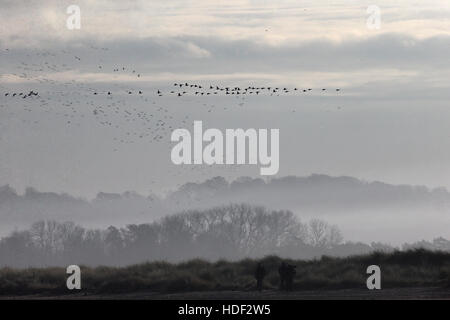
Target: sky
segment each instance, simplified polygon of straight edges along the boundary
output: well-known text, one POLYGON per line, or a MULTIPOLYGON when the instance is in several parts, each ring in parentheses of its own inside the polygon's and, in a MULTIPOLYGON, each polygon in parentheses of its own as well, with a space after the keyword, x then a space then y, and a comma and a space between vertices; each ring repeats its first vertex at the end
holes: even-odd
POLYGON ((318 173, 353 176, 370 181, 378 180, 390 183, 450 187, 450 113, 448 109, 450 69, 450 3, 446 1, 273 1, 265 0, 181 1, 76 1, 0 0, 0 185, 9 184, 21 192, 29 185, 43 191, 65 192, 88 198, 100 191, 111 192, 136 191, 143 194, 164 193, 187 181, 200 181, 219 175, 232 179, 242 175, 259 176, 259 166, 175 166, 170 160, 170 132, 180 126, 192 130, 193 120, 202 120, 206 128, 280 128, 280 176, 318 173), (310 94, 298 95, 235 97, 197 97, 188 94, 181 97, 167 95, 177 81, 222 86, 268 86, 314 88, 310 94), (77 4, 81 11, 81 30, 67 30, 67 6, 77 4), (380 9, 380 29, 369 28, 367 8, 374 5, 380 9), (41 98, 21 100, 5 97, 4 93, 38 90, 41 98), (143 90, 143 96, 125 94, 126 90, 143 90), (108 90, 113 91, 113 97, 104 97, 108 90), (126 71, 114 72, 119 67, 126 66, 126 71), (159 98, 157 90, 166 93, 159 98))

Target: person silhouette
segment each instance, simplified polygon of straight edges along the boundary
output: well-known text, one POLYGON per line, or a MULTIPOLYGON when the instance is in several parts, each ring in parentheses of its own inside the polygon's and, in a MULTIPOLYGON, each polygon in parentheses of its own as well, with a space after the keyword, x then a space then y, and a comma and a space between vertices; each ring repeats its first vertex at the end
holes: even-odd
POLYGON ((278 271, 280 278, 280 284, 279 289, 281 290, 285 290, 286 288, 286 276, 287 266, 285 262, 282 262, 279 268, 278 267, 278 271))
POLYGON ((286 289, 287 291, 291 291, 293 286, 293 281, 296 274, 296 269, 295 271, 296 266, 292 265, 287 265, 286 270, 286 276, 285 281, 286 289))
POLYGON ((266 271, 264 267, 260 261, 257 265, 255 272, 255 276, 257 283, 257 290, 260 291, 262 290, 262 286, 264 278, 266 274, 266 271))

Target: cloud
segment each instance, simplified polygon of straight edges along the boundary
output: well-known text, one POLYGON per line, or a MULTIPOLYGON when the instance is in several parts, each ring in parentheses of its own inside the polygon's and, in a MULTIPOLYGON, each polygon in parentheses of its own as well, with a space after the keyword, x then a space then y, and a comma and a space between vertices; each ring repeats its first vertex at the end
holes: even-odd
POLYGON ((431 38, 421 39, 401 34, 384 34, 376 37, 338 41, 320 39, 274 46, 270 44, 247 40, 230 40, 219 38, 186 36, 169 38, 156 37, 137 39, 119 39, 97 42, 87 40, 71 43, 54 43, 46 40, 41 44, 47 49, 13 49, 1 55, 6 64, 5 72, 10 74, 2 77, 0 82, 25 81, 19 74, 26 72, 29 78, 33 76, 60 81, 75 80, 86 82, 134 82, 147 83, 177 80, 234 81, 256 82, 270 80, 279 84, 303 86, 321 85, 360 86, 370 83, 404 83, 415 86, 432 87, 448 86, 444 80, 449 77, 448 58, 450 54, 450 36, 438 36, 431 38), (131 75, 114 73, 112 69, 124 66, 136 69, 142 76, 138 79, 131 75), (33 72, 23 67, 22 63, 44 67, 44 72, 33 72), (42 63, 50 61, 60 66, 65 65, 57 70, 49 69, 42 63), (42 56, 46 52, 54 55, 49 57, 42 56), (74 56, 81 57, 81 61, 76 60, 74 56), (100 64, 104 69, 97 69, 100 64))
POLYGON ((65 41, 77 41, 81 39, 102 40, 113 40, 122 38, 137 39, 153 37, 210 37, 231 40, 251 40, 274 45, 318 39, 329 39, 335 41, 343 41, 350 38, 368 38, 382 34, 396 33, 423 38, 428 38, 440 35, 450 35, 450 6, 447 0, 436 0, 424 2, 399 1, 394 4, 390 1, 384 0, 376 1, 381 10, 382 28, 377 31, 367 29, 366 24, 367 15, 366 8, 372 2, 366 1, 335 1, 332 5, 327 1, 305 1, 301 3, 295 0, 263 1, 246 0, 222 1, 193 0, 189 1, 156 1, 80 0, 76 3, 81 7, 82 29, 78 31, 70 31, 66 29, 65 22, 67 18, 66 9, 72 2, 52 0, 43 2, 35 0, 18 0, 16 1, 3 1, 0 16, 2 27, 3 38, 7 46, 37 46, 42 40, 65 41))

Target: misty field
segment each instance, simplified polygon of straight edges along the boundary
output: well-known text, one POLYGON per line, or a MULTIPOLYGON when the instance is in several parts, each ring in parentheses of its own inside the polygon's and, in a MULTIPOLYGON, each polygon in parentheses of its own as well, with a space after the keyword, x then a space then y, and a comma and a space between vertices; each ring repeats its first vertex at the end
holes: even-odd
MULTIPOLYGON (((264 282, 264 291, 276 294, 279 284, 278 268, 282 260, 297 266, 297 273, 295 277, 293 291, 300 293, 313 290, 321 292, 349 289, 366 290, 367 266, 375 264, 380 266, 382 289, 386 290, 414 288, 440 288, 446 297, 450 297, 450 253, 419 250, 388 253, 375 252, 369 255, 354 256, 346 258, 335 258, 325 257, 315 260, 283 260, 273 255, 260 260, 245 259, 237 262, 192 260, 176 264, 161 262, 150 262, 121 268, 115 267, 81 267, 82 273, 81 277, 82 287, 81 291, 69 291, 66 287, 67 274, 65 268, 33 268, 20 270, 8 268, 0 269, 0 296, 7 297, 33 295, 70 297, 70 295, 109 296, 117 295, 143 297, 146 293, 163 294, 181 294, 198 293, 197 298, 202 298, 201 292, 216 292, 220 298, 220 292, 236 292, 234 296, 239 297, 239 293, 253 292, 255 288, 254 270, 258 262, 262 262, 267 272, 264 282)), ((214 293, 206 297, 214 297, 214 293)))

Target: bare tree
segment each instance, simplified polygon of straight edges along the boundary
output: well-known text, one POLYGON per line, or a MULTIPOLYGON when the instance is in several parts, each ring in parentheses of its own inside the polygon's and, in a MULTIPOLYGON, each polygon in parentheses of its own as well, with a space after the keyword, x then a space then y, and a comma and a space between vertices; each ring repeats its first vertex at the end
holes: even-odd
POLYGON ((339 228, 335 225, 332 225, 328 227, 327 234, 327 246, 330 250, 331 249, 336 246, 341 244, 343 242, 344 238, 339 228))
POLYGON ((325 221, 318 219, 312 219, 309 223, 309 234, 310 244, 315 247, 323 248, 326 247, 327 241, 327 233, 328 225, 325 221))
MULTIPOLYGON (((327 254, 344 240, 337 226, 328 225, 324 220, 314 219, 305 225, 289 210, 270 210, 263 207, 244 204, 232 204, 201 211, 195 210, 168 216, 149 224, 129 225, 120 229, 112 226, 104 230, 87 230, 71 222, 40 221, 32 225, 29 231, 17 233, 0 240, 0 261, 10 261, 15 265, 25 266, 30 265, 66 265, 72 263, 99 265, 121 265, 151 260, 159 260, 178 261, 198 257, 209 259, 237 259, 247 257, 259 257, 270 254, 278 254, 295 257, 312 257, 327 254)), ((445 241, 437 241, 441 247, 446 245, 445 241)), ((343 251, 350 252, 354 247, 350 246, 343 251)))

